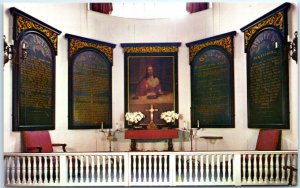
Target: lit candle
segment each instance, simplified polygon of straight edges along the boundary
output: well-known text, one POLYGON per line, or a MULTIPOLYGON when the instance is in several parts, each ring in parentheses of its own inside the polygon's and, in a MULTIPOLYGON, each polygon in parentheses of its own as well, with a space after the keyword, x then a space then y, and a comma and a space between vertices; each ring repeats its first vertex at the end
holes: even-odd
POLYGON ((275 47, 277 50, 278 46, 278 43, 276 41, 275 43, 275 47))
POLYGON ((103 132, 103 122, 101 122, 101 129, 103 132))
POLYGON ((199 122, 199 120, 197 120, 197 128, 199 128, 200 127, 199 122))

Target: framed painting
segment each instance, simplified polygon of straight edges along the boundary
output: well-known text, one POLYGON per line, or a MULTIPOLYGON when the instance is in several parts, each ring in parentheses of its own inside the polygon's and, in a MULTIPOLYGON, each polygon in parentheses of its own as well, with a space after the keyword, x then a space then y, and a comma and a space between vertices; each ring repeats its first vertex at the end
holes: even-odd
POLYGON ((112 128, 112 52, 115 45, 82 37, 69 34, 64 35, 68 40, 69 66, 69 129, 99 129, 112 128))
MULTIPOLYGON (((152 121, 159 127, 165 127, 165 122, 160 117, 161 112, 172 111, 178 112, 178 108, 177 65, 178 58, 177 56, 179 43, 164 43, 132 44, 125 43, 127 44, 121 44, 124 50, 125 72, 125 112, 142 112, 146 116, 139 125, 146 126, 152 121), (152 106, 154 111, 152 115, 149 111, 152 106)), ((130 128, 131 124, 125 121, 125 127, 130 128)), ((173 126, 178 127, 178 122, 173 126)))
POLYGON ((289 129, 289 77, 287 49, 287 12, 290 5, 289 3, 285 3, 256 20, 241 29, 245 35, 245 51, 247 54, 247 92, 248 106, 248 127, 251 128, 289 129))
POLYGON ((55 129, 55 57, 57 54, 57 40, 58 36, 61 32, 43 22, 15 8, 10 8, 10 12, 13 16, 13 39, 15 42, 15 47, 16 53, 14 59, 13 66, 13 131, 38 130, 51 130, 55 129))
POLYGON ((230 32, 224 34, 196 41, 186 44, 189 48, 190 56, 191 82, 191 125, 195 128, 234 128, 234 79, 233 38, 236 32, 230 32))

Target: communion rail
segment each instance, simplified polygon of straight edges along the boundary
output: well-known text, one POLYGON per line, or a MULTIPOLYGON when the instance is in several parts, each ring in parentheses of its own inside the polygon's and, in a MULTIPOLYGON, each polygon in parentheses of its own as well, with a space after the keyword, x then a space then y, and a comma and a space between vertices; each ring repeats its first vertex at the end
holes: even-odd
POLYGON ((4 153, 5 165, 5 185, 10 186, 143 186, 147 185, 152 186, 205 186, 210 185, 217 186, 267 185, 297 185, 297 151, 226 151, 221 152, 106 152, 84 153, 4 153))

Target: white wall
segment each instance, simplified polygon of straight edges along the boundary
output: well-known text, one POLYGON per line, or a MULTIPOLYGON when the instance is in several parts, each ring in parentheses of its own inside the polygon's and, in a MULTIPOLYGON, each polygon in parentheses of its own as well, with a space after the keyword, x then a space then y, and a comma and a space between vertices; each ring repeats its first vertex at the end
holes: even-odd
MULTIPOLYGON (((67 67, 67 41, 64 37, 65 32, 85 37, 117 44, 114 50, 113 83, 113 123, 123 125, 124 105, 124 69, 124 61, 122 49, 119 43, 164 42, 181 42, 178 61, 179 113, 183 114, 184 120, 190 122, 190 72, 188 50, 185 43, 232 31, 237 31, 234 41, 235 49, 234 65, 235 73, 235 128, 223 129, 201 129, 197 136, 211 134, 223 136, 223 139, 212 144, 202 139, 197 138, 194 144, 197 150, 237 150, 254 149, 259 129, 247 129, 246 75, 246 56, 244 49, 243 33, 239 29, 281 4, 237 4, 215 3, 212 9, 175 19, 153 19, 145 20, 114 17, 86 10, 86 4, 8 4, 4 6, 4 10, 10 7, 14 6, 62 31, 58 41, 58 55, 56 59, 56 129, 50 132, 54 142, 63 142, 68 144, 68 151, 97 151, 108 150, 108 144, 103 135, 96 130, 68 130, 67 109, 68 105, 67 90, 68 86, 67 67)), ((4 68, 4 151, 20 151, 20 134, 11 130, 11 66, 9 62, 4 68)), ((298 104, 297 94, 298 90, 298 75, 297 66, 294 61, 290 61, 290 80, 291 130, 283 130, 283 149, 297 149, 298 144, 297 140, 298 134, 297 124, 298 104)), ((117 134, 118 141, 113 144, 114 150, 124 151, 129 150, 129 141, 124 139, 123 134, 117 134)), ((296 30, 297 16, 297 8, 292 6, 289 13, 289 25, 290 35, 296 30)), ((187 134, 183 137, 181 133, 181 138, 174 143, 175 150, 190 150, 190 145, 187 134)), ((142 147, 144 150, 163 149, 167 147, 167 142, 157 143, 138 143, 138 147, 142 147)), ((8 22, 11 17, 6 11, 4 18, 4 34, 11 39, 8 29, 13 24, 8 22)), ((179 126, 182 127, 182 119, 179 126)))

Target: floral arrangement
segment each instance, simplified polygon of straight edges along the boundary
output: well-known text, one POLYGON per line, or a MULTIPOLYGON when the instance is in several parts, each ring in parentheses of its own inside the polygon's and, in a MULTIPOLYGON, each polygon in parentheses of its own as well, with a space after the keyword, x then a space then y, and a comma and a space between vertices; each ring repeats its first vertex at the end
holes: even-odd
POLYGON ((164 120, 165 121, 167 122, 165 123, 169 123, 173 122, 171 123, 175 122, 175 120, 179 118, 179 114, 174 111, 165 111, 167 112, 163 112, 160 116, 160 118, 164 120))
POLYGON ((144 117, 145 119, 145 115, 141 112, 127 112, 125 115, 126 120, 132 123, 137 123, 143 119, 144 117))

